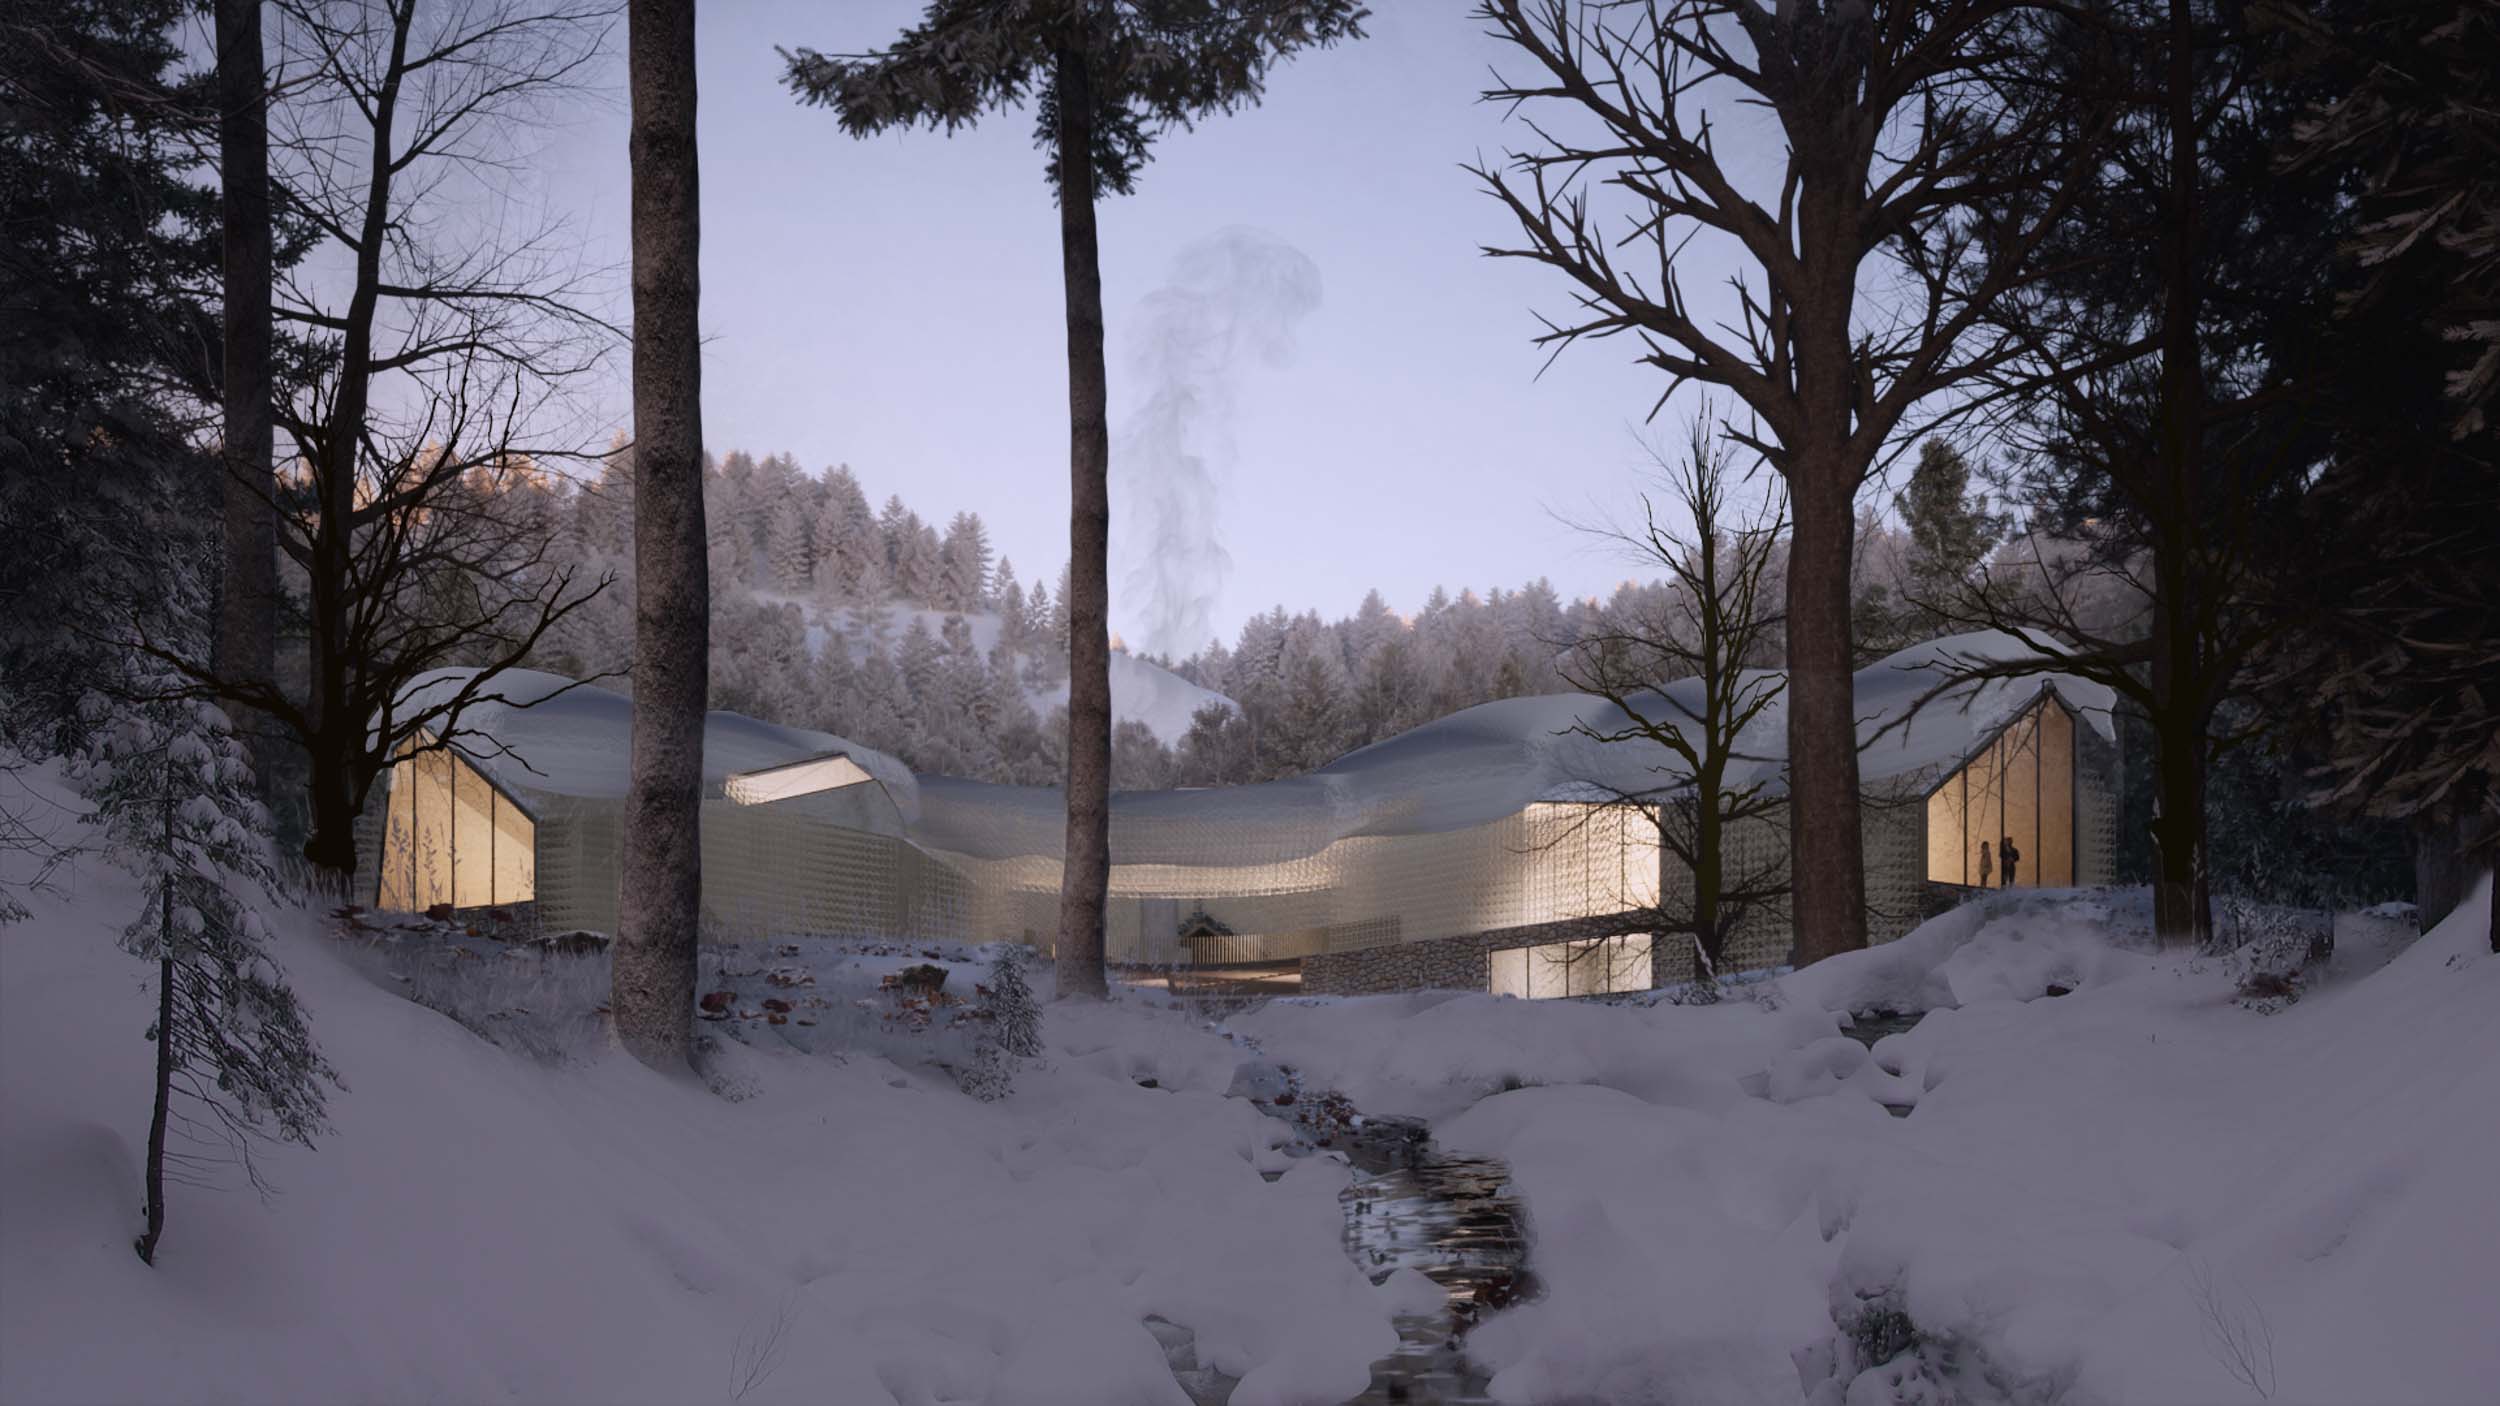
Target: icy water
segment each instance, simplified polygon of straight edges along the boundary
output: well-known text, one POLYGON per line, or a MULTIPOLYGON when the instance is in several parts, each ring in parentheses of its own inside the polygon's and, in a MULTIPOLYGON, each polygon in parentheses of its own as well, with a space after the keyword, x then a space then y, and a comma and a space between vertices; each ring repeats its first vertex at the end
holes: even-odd
POLYGON ((1489 1377, 1466 1360, 1460 1347, 1465 1334, 1481 1316, 1525 1296, 1533 1287, 1525 1267, 1527 1247, 1521 1208, 1504 1190, 1509 1168, 1498 1160, 1436 1155, 1426 1148, 1422 1156, 1402 1165, 1367 1171, 1344 1191, 1347 1253, 1377 1283, 1401 1268, 1415 1268, 1440 1285, 1448 1297, 1439 1311, 1399 1318, 1400 1348, 1374 1365, 1372 1386, 1352 1403, 1441 1403, 1445 1406, 1486 1402, 1489 1377))
MULTIPOLYGON (((1422 1121, 1363 1115, 1335 1092, 1309 1093, 1292 1071, 1254 1061, 1236 1071, 1233 1092, 1265 1113, 1296 1125, 1304 1146, 1342 1154, 1358 1174, 1342 1194, 1345 1251, 1375 1284, 1411 1267, 1442 1287, 1444 1302, 1432 1312, 1398 1317, 1399 1348, 1373 1365, 1373 1383, 1346 1406, 1396 1402, 1425 1406, 1466 1406, 1488 1402, 1489 1377, 1465 1358, 1462 1343, 1468 1331, 1486 1315, 1534 1294, 1536 1286, 1527 1268, 1528 1242, 1523 1208, 1505 1189, 1510 1169, 1498 1159, 1444 1154, 1433 1145, 1422 1121)), ((1150 1322, 1174 1364, 1176 1376, 1198 1406, 1216 1406, 1228 1397, 1232 1381, 1200 1370, 1175 1330, 1150 1322)))
POLYGON ((1871 1048, 1883 1036, 1907 1031, 1918 1023, 1924 1012, 1906 1014, 1890 1012, 1879 1012, 1854 1016, 1852 1024, 1841 1033, 1871 1048))

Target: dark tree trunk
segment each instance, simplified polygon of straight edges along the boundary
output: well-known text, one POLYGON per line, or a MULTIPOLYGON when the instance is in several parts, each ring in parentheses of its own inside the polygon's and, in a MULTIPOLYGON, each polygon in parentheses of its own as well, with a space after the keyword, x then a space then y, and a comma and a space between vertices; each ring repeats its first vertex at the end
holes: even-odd
POLYGON ((628 21, 631 180, 636 601, 630 784, 625 812, 618 940, 614 956, 612 1008, 619 1036, 631 1053, 656 1068, 683 1068, 690 1051, 700 904, 700 808, 708 659, 708 571, 702 489, 698 256, 700 238, 694 0, 631 0, 628 21))
MULTIPOLYGON (((223 228, 223 309, 222 390, 224 567, 216 652, 216 670, 224 677, 266 687, 276 680, 276 513, 270 498, 274 449, 271 364, 273 247, 268 169, 266 82, 259 0, 217 0, 215 22, 223 228)), ((266 716, 237 706, 234 722, 254 764, 260 799, 274 807, 281 735, 266 716)))
POLYGON ((357 794, 360 788, 354 772, 362 745, 357 737, 331 737, 327 728, 314 737, 307 781, 310 827, 304 850, 306 858, 342 899, 347 896, 359 859, 355 849, 354 826, 359 808, 357 794))
MULTIPOLYGON (((172 989, 176 966, 169 956, 160 962, 153 1105, 144 1173, 145 1188, 144 1229, 134 1246, 139 1257, 150 1266, 162 1233, 164 1218, 164 1157, 170 1104, 172 989)), ((170 910, 163 918, 170 935, 170 910)), ((170 909, 170 890, 166 901, 170 909)))
POLYGON ((2212 938, 2212 929, 2206 841, 2205 767, 2202 719, 2191 709, 2182 708, 2175 698, 2162 696, 2161 681, 2174 671, 2157 653, 2154 667, 2157 699, 2166 711, 2152 720, 2156 749, 2152 822, 2154 872, 2153 896, 2156 937, 2166 946, 2200 947, 2212 938))
POLYGON ((372 98, 374 140, 355 265, 355 284, 342 320, 337 388, 330 414, 313 449, 320 502, 309 562, 311 815, 305 857, 344 891, 354 872, 354 770, 365 753, 367 720, 350 715, 351 676, 363 663, 350 655, 356 481, 366 426, 373 365, 373 329, 380 297, 382 251, 389 236, 393 180, 397 172, 390 142, 406 64, 413 6, 394 12, 385 78, 372 98))
POLYGON ((1084 53, 1071 45, 1057 55, 1055 78, 1058 106, 1057 152, 1067 334, 1071 445, 1071 553, 1068 591, 1070 674, 1063 879, 1056 955, 1059 996, 1105 996, 1104 936, 1109 864, 1109 801, 1111 717, 1107 615, 1108 451, 1104 334, 1092 167, 1093 97, 1084 53))
MULTIPOLYGON (((143 1262, 152 1265, 154 1251, 161 1237, 164 1218, 164 1157, 170 1101, 170 1080, 173 1062, 173 988, 176 972, 172 946, 175 937, 172 885, 167 883, 160 894, 160 940, 164 945, 160 959, 158 1009, 155 1030, 154 1093, 145 1171, 145 1226, 133 1247, 143 1262)), ((173 806, 169 800, 165 810, 165 828, 169 849, 173 830, 173 806)))
POLYGON ((2200 486, 2204 382, 2198 333, 2198 167, 2192 14, 2186 0, 2171 0, 2167 90, 2171 206, 2166 215, 2162 275, 2165 283, 2157 476, 2165 501, 2145 505, 2154 518, 2156 603, 2153 624, 2151 678, 2157 756, 2154 901, 2156 937, 2164 944, 2202 946, 2213 933, 2206 876, 2205 739, 2210 688, 2200 634, 2200 576, 2189 559, 2204 517, 2200 486))
POLYGON ((2500 863, 2500 822, 2485 813, 2416 818, 2413 827, 2416 904, 2420 928, 2426 932, 2455 911, 2471 895, 2478 877, 2491 872, 2496 892, 2492 903, 2491 950, 2500 954, 2500 863))
POLYGON ((1867 945, 1850 611, 1854 476, 1837 453, 1827 462, 1802 457, 1788 475, 1795 522, 1787 578, 1789 800, 1793 962, 1798 967, 1867 945))

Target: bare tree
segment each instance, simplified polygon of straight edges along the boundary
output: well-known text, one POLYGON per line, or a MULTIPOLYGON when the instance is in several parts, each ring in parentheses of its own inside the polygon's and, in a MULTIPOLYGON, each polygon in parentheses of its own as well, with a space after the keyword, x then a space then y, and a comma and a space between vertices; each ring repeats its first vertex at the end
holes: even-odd
POLYGON ((324 243, 279 278, 274 316, 300 332, 307 360, 273 415, 295 445, 292 465, 274 478, 241 468, 275 512, 279 545, 305 595, 309 685, 299 699, 240 660, 205 666, 154 647, 199 693, 266 714, 300 743, 309 757, 309 860, 342 878, 356 869, 352 825, 376 776, 423 731, 440 737, 556 624, 606 583, 580 581, 523 514, 504 513, 504 488, 596 452, 596 430, 573 407, 569 389, 599 366, 615 333, 593 310, 595 277, 568 264, 560 221, 514 237, 499 225, 500 181, 515 154, 516 133, 552 99, 575 93, 610 24, 604 8, 533 7, 518 0, 294 0, 278 5, 271 113, 274 160, 291 209, 324 243), (451 663, 478 667, 478 678, 410 707, 404 697, 419 674, 451 663))
POLYGON ((1850 635, 1853 502, 1916 410, 2001 364, 2014 348, 1984 321, 1992 305, 2033 277, 2030 252, 2067 204, 2073 175, 2096 159, 2099 127, 2007 100, 2044 13, 2019 0, 1894 0, 1766 5, 1753 0, 1485 0, 1477 13, 1530 63, 1534 75, 1515 83, 1497 75, 1486 99, 1519 108, 1563 107, 1596 125, 1590 134, 1530 121, 1538 147, 1470 168, 1517 219, 1525 242, 1485 252, 1545 264, 1570 280, 1578 309, 1538 339, 1558 351, 1579 340, 1630 334, 1669 381, 1660 405, 1687 381, 1727 388, 1752 418, 1722 430, 1763 457, 1788 483, 1795 523, 1786 587, 1795 959, 1800 964, 1864 945, 1866 931, 1850 635), (1750 162, 1721 152, 1710 101, 1767 110, 1785 150, 1750 162), (1678 273, 1694 240, 1706 236, 1705 250, 1738 256, 1724 315, 1689 302, 1678 273), (1893 288, 1889 299, 1862 297, 1879 279, 1893 288))
POLYGON ((699 835, 703 732, 708 682, 710 588, 703 490, 699 308, 700 221, 694 0, 633 0, 629 21, 634 309, 635 706, 612 1007, 621 1039, 640 1058, 656 1067, 683 1066, 690 1052, 701 886, 699 835))
POLYGON ((1068 580, 1057 598, 1069 609, 1070 685, 1062 894, 1056 955, 1060 996, 1105 996, 1104 930, 1109 870, 1109 799, 1112 759, 1107 580, 1109 439, 1096 205, 1105 193, 1129 194, 1155 134, 1258 102, 1271 64, 1302 50, 1360 36, 1366 10, 1352 0, 1104 0, 930 0, 924 19, 884 53, 845 56, 786 50, 787 82, 804 101, 834 106, 846 130, 857 136, 922 124, 950 131, 1038 92, 1036 144, 1052 153, 1048 172, 1059 203, 1070 412, 1071 554, 1068 580))
POLYGON ((1779 621, 1764 585, 1786 520, 1777 490, 1751 514, 1736 509, 1725 443, 1714 433, 1706 410, 1692 424, 1680 459, 1652 450, 1663 488, 1690 528, 1661 527, 1654 501, 1644 494, 1640 528, 1602 530, 1666 572, 1670 590, 1643 597, 1568 643, 1556 666, 1571 687, 1612 703, 1616 713, 1601 723, 1579 720, 1570 732, 1597 742, 1663 750, 1653 785, 1601 784, 1607 810, 1632 812, 1654 828, 1674 881, 1662 874, 1654 931, 1689 941, 1702 982, 1714 980, 1730 936, 1750 917, 1785 900, 1790 889, 1786 863, 1774 858, 1746 867, 1735 866, 1730 841, 1738 827, 1775 816, 1782 802, 1772 776, 1745 773, 1744 763, 1762 761, 1739 750, 1744 735, 1782 695, 1786 679, 1777 671, 1758 667, 1779 621))

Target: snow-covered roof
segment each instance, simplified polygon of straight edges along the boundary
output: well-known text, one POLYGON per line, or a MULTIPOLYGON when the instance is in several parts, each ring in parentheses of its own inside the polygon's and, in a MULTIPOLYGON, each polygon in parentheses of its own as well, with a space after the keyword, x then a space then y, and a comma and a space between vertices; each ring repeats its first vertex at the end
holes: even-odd
MULTIPOLYGON (((1601 732, 1626 720, 1612 704, 1583 694, 1509 698, 1473 707, 1362 748, 1304 776, 1236 787, 1115 793, 1112 806, 1112 851, 1117 864, 1250 865, 1302 858, 1347 837, 1436 833, 1488 823, 1540 802, 1671 791, 1684 780, 1680 760, 1646 741, 1601 743, 1572 732, 1583 721, 1601 732)), ((914 841, 926 847, 986 860, 1060 855, 1066 818, 1060 791, 913 774, 895 758, 836 736, 714 711, 707 717, 704 774, 707 789, 722 790, 732 778, 837 756, 848 758, 891 793, 914 841)), ((2070 675, 2048 673, 1958 686, 1911 711, 1943 678, 1946 663, 2024 658, 2030 651, 2012 636, 1981 632, 1937 640, 1893 655, 1856 674, 1862 780, 1878 781, 1945 769, 1973 754, 2005 722, 2052 689, 2105 736, 2111 735, 2110 690, 2070 675)), ((498 783, 520 793, 621 798, 627 786, 631 702, 619 693, 517 669, 498 676, 485 701, 464 710, 453 745, 498 783)), ((1764 710, 1739 743, 1742 762, 1729 779, 1779 788, 1786 741, 1785 698, 1764 710)), ((1668 716, 1673 702, 1698 707, 1698 680, 1685 680, 1638 705, 1650 717, 1668 716)), ((421 677, 410 697, 458 687, 473 671, 445 670, 421 677)))
MULTIPOLYGON (((626 695, 545 672, 515 669, 500 673, 486 685, 481 699, 461 711, 449 742, 462 756, 499 785, 517 794, 622 799, 628 788, 632 702, 626 695)), ((776 725, 731 712, 712 711, 705 720, 703 780, 706 791, 723 791, 732 778, 842 756, 885 787, 908 822, 915 809, 916 784, 908 768, 891 756, 828 733, 776 725)), ((421 675, 403 695, 402 714, 454 693, 477 674, 473 669, 444 669, 421 675)))
MULTIPOLYGON (((1680 758, 1646 741, 1601 743, 1573 732, 1578 723, 1605 732, 1627 720, 1613 705, 1588 695, 1564 694, 1505 699, 1477 706, 1357 750, 1310 774, 1235 788, 1115 793, 1112 806, 1112 857, 1119 864, 1235 865, 1269 863, 1311 854, 1343 838, 1441 832, 1489 823, 1535 803, 1671 791, 1684 780, 1680 758)), ((1856 674, 1862 780, 1877 781, 1943 769, 1972 755, 2006 721, 2052 689, 2107 737, 2112 696, 2106 688, 2066 674, 2044 674, 1960 685, 1911 711, 1940 681, 1947 661, 2022 659, 2032 652, 2010 635, 1985 632, 1940 639, 1893 655, 1856 674)), ((923 776, 914 839, 927 847, 987 859, 1059 855, 1066 818, 1056 788, 1004 786, 923 776)), ((1746 760, 1729 779, 1780 788, 1786 738, 1785 696, 1758 715, 1738 744, 1746 760)), ((1686 679, 1635 703, 1651 719, 1672 715, 1671 704, 1699 707, 1699 681, 1686 679)))

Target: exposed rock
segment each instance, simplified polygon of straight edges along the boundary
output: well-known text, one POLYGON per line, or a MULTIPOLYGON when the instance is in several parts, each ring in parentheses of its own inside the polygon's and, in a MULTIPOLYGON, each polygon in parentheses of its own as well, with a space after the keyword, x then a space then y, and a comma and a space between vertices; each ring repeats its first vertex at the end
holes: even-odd
POLYGON ((765 998, 762 1003, 763 1008, 768 1012, 779 1014, 789 1012, 794 1008, 789 1001, 778 998, 765 998))
POLYGON ((896 984, 909 993, 932 995, 944 987, 949 975, 948 969, 928 963, 903 968, 897 975, 896 984))
POLYGON ((576 930, 569 932, 539 939, 539 944, 555 954, 569 956, 586 956, 603 952, 609 947, 611 940, 607 935, 584 930, 576 930))
POLYGON ((734 991, 723 990, 703 994, 699 1001, 700 1011, 712 1015, 724 1015, 731 1009, 736 997, 734 991))
POLYGON ((431 904, 425 911, 425 917, 430 921, 439 923, 452 921, 455 907, 449 902, 431 904))

